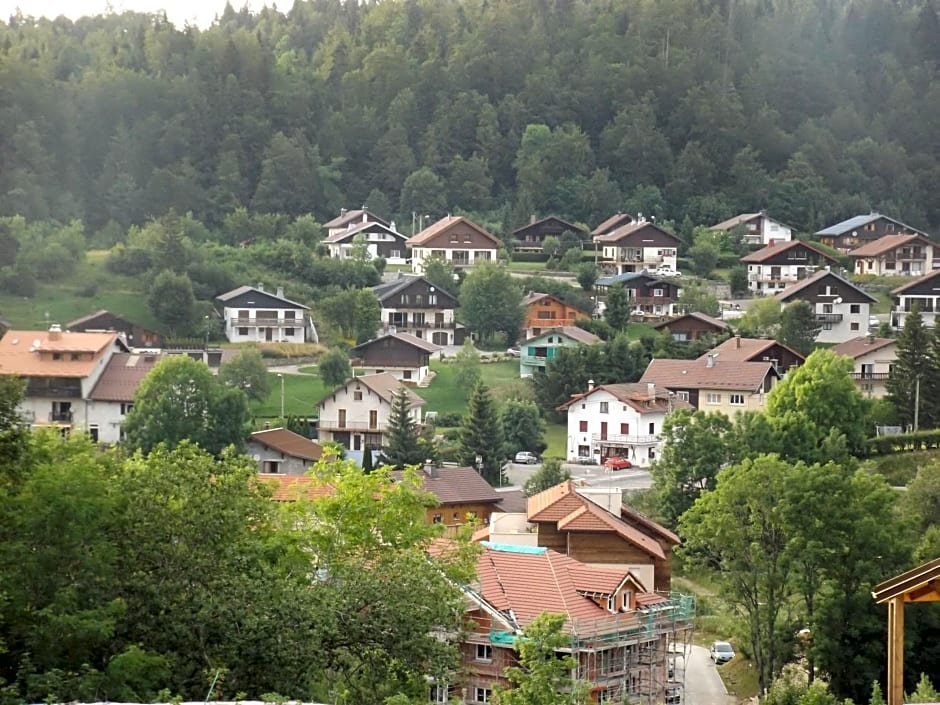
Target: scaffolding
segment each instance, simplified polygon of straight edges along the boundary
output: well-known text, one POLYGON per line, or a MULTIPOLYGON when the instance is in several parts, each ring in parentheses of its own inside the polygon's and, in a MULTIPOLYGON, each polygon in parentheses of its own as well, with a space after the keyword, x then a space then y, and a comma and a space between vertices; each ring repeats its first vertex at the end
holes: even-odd
POLYGON ((593 702, 628 703, 635 705, 661 705, 675 702, 675 693, 684 691, 685 667, 691 648, 691 640, 694 623, 695 603, 692 596, 675 593, 659 593, 665 600, 639 607, 636 611, 621 613, 593 620, 577 620, 570 623, 571 641, 571 655, 578 661, 577 680, 590 684, 593 702))

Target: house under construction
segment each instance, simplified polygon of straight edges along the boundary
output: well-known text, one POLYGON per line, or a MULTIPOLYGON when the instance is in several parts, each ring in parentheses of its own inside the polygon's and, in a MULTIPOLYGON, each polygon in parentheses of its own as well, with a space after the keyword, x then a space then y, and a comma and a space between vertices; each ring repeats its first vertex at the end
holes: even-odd
POLYGON ((629 569, 588 565, 543 547, 491 544, 486 541, 477 566, 477 583, 466 590, 471 628, 462 646, 462 669, 449 687, 433 686, 430 699, 440 703, 458 700, 468 703, 490 703, 495 685, 508 686, 504 671, 516 663, 515 641, 524 637, 526 626, 541 613, 565 614, 570 646, 562 650, 578 662, 575 678, 589 685, 593 703, 674 704, 683 680, 685 657, 689 651, 694 615, 694 599, 688 595, 650 593, 629 569))

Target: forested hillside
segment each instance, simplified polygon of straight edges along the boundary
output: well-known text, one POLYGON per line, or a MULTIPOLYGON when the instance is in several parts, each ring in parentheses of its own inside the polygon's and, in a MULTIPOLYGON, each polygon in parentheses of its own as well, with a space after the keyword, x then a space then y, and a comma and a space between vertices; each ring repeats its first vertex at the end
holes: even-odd
POLYGON ((13 16, 0 29, 0 215, 22 214, 30 220, 81 218, 90 232, 117 242, 128 227, 168 212, 191 213, 215 231, 234 208, 296 216, 311 212, 320 220, 364 203, 408 231, 414 213, 435 217, 448 211, 468 211, 500 233, 540 212, 592 224, 619 208, 681 223, 714 223, 737 212, 763 207, 806 232, 869 208, 882 210, 922 228, 940 225, 940 134, 935 125, 940 109, 938 0, 395 0, 367 3, 298 0, 291 11, 236 12, 229 5, 209 30, 174 26, 159 16, 125 13, 72 21, 13 16))

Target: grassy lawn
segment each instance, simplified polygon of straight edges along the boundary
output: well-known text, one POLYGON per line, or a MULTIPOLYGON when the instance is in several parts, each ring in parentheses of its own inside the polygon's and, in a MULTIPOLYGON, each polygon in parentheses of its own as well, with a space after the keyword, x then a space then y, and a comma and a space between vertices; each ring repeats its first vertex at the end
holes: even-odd
POLYGON ((630 322, 627 326, 626 331, 627 335, 630 340, 638 340, 645 335, 659 335, 659 333, 648 324, 636 322, 630 322))
MULTIPOLYGON (((327 393, 327 389, 318 376, 285 374, 283 378, 284 382, 284 407, 285 415, 308 416, 313 416, 315 406, 327 393)), ((252 402, 251 411, 255 417, 279 417, 281 400, 281 380, 276 373, 269 373, 270 387, 271 391, 267 399, 262 402, 252 402)))
POLYGON ((566 425, 560 424, 546 424, 546 430, 544 439, 548 446, 542 455, 546 458, 558 458, 564 460, 566 456, 567 428, 566 425))
MULTIPOLYGON (((424 411, 435 411, 439 413, 465 413, 467 399, 471 390, 462 388, 458 385, 455 367, 451 364, 432 360, 430 365, 437 375, 428 387, 414 390, 427 401, 424 411)), ((512 382, 519 381, 519 361, 511 360, 494 363, 481 363, 480 367, 483 379, 491 389, 512 382)))
POLYGON ((546 267, 544 262, 520 262, 512 261, 509 266, 510 271, 531 272, 536 271, 544 271, 546 267))

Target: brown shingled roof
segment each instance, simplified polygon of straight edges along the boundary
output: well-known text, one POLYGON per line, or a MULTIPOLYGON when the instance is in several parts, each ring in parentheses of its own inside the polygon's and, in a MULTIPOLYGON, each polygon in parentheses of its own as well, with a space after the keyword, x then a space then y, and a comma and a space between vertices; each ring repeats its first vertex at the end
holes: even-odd
POLYGON ((405 242, 408 247, 421 246, 449 228, 461 222, 465 223, 482 235, 491 240, 497 247, 501 244, 498 238, 494 236, 480 226, 461 216, 445 216, 410 238, 405 242))
POLYGON ((761 215, 761 212, 749 213, 740 214, 731 218, 711 226, 709 229, 723 231, 732 229, 761 215))
POLYGON ((600 338, 592 333, 577 326, 560 326, 548 329, 543 329, 540 334, 523 342, 525 343, 540 338, 552 333, 564 335, 570 339, 583 344, 590 345, 600 342, 600 338))
MULTIPOLYGON (((423 490, 429 492, 437 497, 441 505, 480 503, 495 503, 500 501, 501 497, 474 468, 446 466, 423 471, 421 475, 423 490)), ((401 477, 401 472, 395 472, 395 477, 401 477)))
POLYGON ((832 352, 836 354, 856 358, 868 353, 897 344, 897 340, 892 338, 880 338, 872 336, 860 336, 843 342, 831 348, 832 352))
POLYGON ((774 256, 798 246, 803 247, 814 252, 820 256, 833 264, 838 264, 839 260, 807 242, 799 240, 791 240, 789 241, 782 241, 773 243, 753 252, 741 257, 739 261, 743 263, 761 263, 769 259, 774 256))
POLYGON ((311 461, 318 461, 321 457, 323 449, 319 444, 312 440, 285 428, 274 428, 255 432, 251 434, 249 439, 284 455, 311 461))
POLYGON ((627 404, 640 411, 647 411, 668 412, 676 409, 693 408, 687 401, 678 399, 670 398, 668 389, 654 389, 651 397, 649 391, 649 385, 640 383, 622 383, 620 384, 606 384, 595 387, 587 392, 573 396, 569 401, 559 406, 556 410, 563 410, 599 391, 605 391, 623 403, 627 404))
POLYGON ((381 340, 388 338, 393 338, 414 347, 430 353, 439 352, 442 347, 427 340, 415 336, 411 334, 400 332, 390 332, 356 346, 351 350, 355 351, 373 344, 381 340))
POLYGON ((668 388, 689 389, 723 389, 752 392, 760 388, 768 374, 777 375, 771 362, 746 362, 716 359, 713 367, 707 367, 707 357, 694 360, 652 359, 640 380, 641 383, 654 383, 668 388))
POLYGON ((606 219, 593 229, 590 234, 593 236, 601 236, 622 225, 633 222, 634 218, 629 214, 619 212, 606 219))
POLYGON ((836 279, 841 286, 855 290, 863 296, 869 299, 874 304, 878 300, 859 287, 832 271, 823 269, 804 279, 789 286, 775 295, 776 298, 782 301, 786 301, 793 297, 804 290, 813 286, 819 281, 827 277, 832 277, 836 279))
POLYGON ((893 235, 886 235, 876 240, 867 243, 847 253, 851 257, 872 257, 886 253, 913 242, 919 242, 929 245, 933 244, 930 240, 920 235, 914 234, 897 234, 893 235))
POLYGON ((652 326, 655 329, 667 328, 672 325, 683 319, 691 318, 707 324, 719 330, 727 331, 731 331, 731 326, 726 322, 707 315, 700 312, 691 312, 657 323, 652 326))
POLYGON ((777 344, 801 360, 805 360, 805 357, 788 346, 773 339, 740 337, 735 336, 723 342, 708 352, 700 356, 699 360, 707 360, 708 355, 718 355, 717 361, 751 361, 757 356, 777 344))
MULTIPOLYGON (((411 388, 404 384, 390 373, 377 373, 379 374, 355 376, 351 378, 344 384, 344 388, 355 383, 360 383, 364 385, 388 403, 392 403, 395 393, 400 389, 404 389, 409 399, 411 409, 425 404, 425 400, 415 393, 411 388)), ((335 390, 326 395, 318 402, 318 406, 322 405, 325 400, 333 395, 335 390)))
POLYGON ((89 398, 98 401, 132 402, 137 389, 141 382, 157 363, 162 359, 159 354, 114 353, 107 366, 90 394, 89 398))

